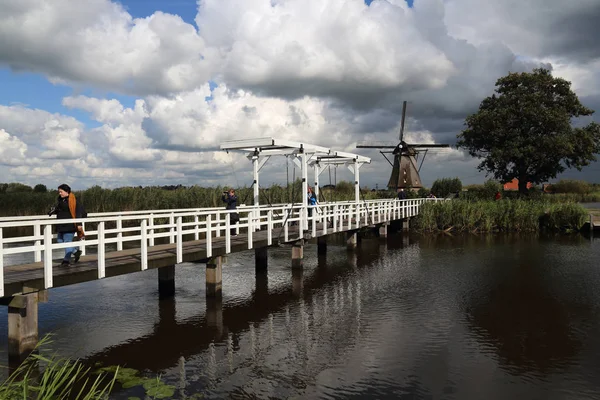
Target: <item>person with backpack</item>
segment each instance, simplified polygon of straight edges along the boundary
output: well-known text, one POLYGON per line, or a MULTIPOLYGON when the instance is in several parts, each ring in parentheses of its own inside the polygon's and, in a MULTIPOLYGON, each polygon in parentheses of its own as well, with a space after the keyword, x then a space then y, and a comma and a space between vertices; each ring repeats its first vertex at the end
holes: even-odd
MULTIPOLYGON (((76 200, 76 198, 69 185, 65 184, 61 184, 58 188, 59 195, 57 200, 57 204, 49 211, 49 216, 55 214, 58 219, 67 219, 83 218, 87 215, 82 204, 76 200)), ((57 242, 62 243, 73 242, 76 235, 78 240, 82 240, 86 237, 81 223, 66 222, 64 223, 55 225, 55 229, 57 234, 57 242)), ((79 247, 75 246, 65 248, 65 254, 60 267, 66 267, 70 265, 71 256, 74 255, 74 262, 77 263, 82 253, 79 247)))

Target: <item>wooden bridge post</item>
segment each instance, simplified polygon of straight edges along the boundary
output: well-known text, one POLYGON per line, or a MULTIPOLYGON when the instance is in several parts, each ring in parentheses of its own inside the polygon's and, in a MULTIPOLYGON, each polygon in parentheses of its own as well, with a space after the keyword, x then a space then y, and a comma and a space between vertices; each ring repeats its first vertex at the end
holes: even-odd
POLYGON ((268 266, 268 247, 263 247, 259 248, 255 248, 255 270, 256 272, 263 271, 267 270, 268 266))
POLYGON ((222 293, 222 256, 212 257, 207 263, 206 268, 206 297, 220 297, 222 293))
POLYGON ((8 305, 8 355, 10 363, 19 363, 25 359, 35 348, 38 343, 38 292, 35 292, 26 294, 14 296, 8 305))
POLYGON ((163 267, 158 269, 158 277, 159 297, 162 298, 170 297, 174 296, 175 292, 175 265, 163 267))
POLYGON ((385 223, 379 226, 379 237, 382 238, 386 238, 388 235, 388 224, 385 224, 385 223))
POLYGON ((303 252, 304 242, 303 240, 299 240, 292 245, 292 268, 302 268, 303 264, 303 252))
POLYGON ((325 236, 319 236, 317 240, 317 251, 318 255, 325 255, 327 252, 327 237, 325 236))
POLYGON ((402 230, 404 231, 408 231, 409 229, 410 222, 410 218, 406 218, 402 220, 402 230))
POLYGON ((223 316, 222 297, 218 296, 219 297, 211 297, 206 299, 206 320, 207 326, 216 329, 217 335, 220 339, 223 333, 223 316))
POLYGON ((358 242, 357 233, 355 232, 347 232, 346 235, 347 250, 352 250, 356 249, 358 242))
POLYGON ((292 269, 292 294, 296 297, 301 297, 303 293, 303 270, 301 269, 292 269))

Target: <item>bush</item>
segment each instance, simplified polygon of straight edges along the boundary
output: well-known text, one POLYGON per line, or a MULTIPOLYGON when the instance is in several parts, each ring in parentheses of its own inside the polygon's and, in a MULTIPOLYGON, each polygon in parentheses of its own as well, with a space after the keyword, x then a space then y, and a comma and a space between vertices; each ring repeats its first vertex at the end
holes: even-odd
POLYGON ((458 177, 456 178, 446 178, 438 179, 434 182, 432 186, 431 191, 436 197, 440 198, 445 197, 452 193, 460 193, 462 190, 462 183, 458 177))
POLYGON ((46 186, 42 184, 37 184, 33 189, 34 192, 37 193, 45 193, 48 191, 46 186))
POLYGON ((566 193, 587 194, 592 192, 592 186, 587 182, 579 180, 560 180, 558 183, 550 185, 550 190, 555 193, 566 193))

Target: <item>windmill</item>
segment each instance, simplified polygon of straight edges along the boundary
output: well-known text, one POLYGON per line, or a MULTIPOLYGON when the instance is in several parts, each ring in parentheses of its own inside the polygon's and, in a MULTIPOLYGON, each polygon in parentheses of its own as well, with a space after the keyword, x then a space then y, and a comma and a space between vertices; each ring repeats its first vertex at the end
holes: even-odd
POLYGON ((387 185, 388 189, 418 189, 423 187, 419 173, 424 161, 427 152, 432 149, 449 148, 450 144, 409 144, 404 141, 404 129, 407 103, 405 100, 403 103, 399 142, 396 144, 374 144, 371 142, 365 142, 357 143, 356 148, 366 148, 381 149, 380 152, 392 167, 392 172, 387 185), (393 163, 385 154, 394 154, 393 163), (420 154, 422 154, 420 165, 417 166, 420 154))

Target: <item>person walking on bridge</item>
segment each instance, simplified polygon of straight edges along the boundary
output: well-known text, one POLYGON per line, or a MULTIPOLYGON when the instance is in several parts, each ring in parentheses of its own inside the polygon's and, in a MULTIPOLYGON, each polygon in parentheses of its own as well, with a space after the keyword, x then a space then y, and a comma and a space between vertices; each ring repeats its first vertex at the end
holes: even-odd
MULTIPOLYGON (((223 192, 222 199, 223 202, 227 203, 226 208, 228 210, 233 210, 237 209, 237 203, 238 199, 233 188, 228 191, 223 192)), ((239 220, 239 214, 236 212, 230 214, 230 223, 231 227, 230 232, 231 236, 235 236, 237 235, 235 227, 233 227, 239 220)))
MULTIPOLYGON (((75 196, 71 191, 70 185, 65 184, 61 184, 58 188, 59 195, 57 200, 57 204, 49 211, 49 216, 56 214, 58 219, 64 219, 85 218, 85 211, 81 203, 76 200, 75 196)), ((79 239, 84 239, 84 232, 81 223, 68 222, 56 225, 57 241, 59 243, 74 242, 75 233, 79 239)), ((74 263, 78 262, 82 252, 77 246, 65 248, 65 254, 61 266, 62 267, 70 265, 71 256, 74 255, 74 263)))

